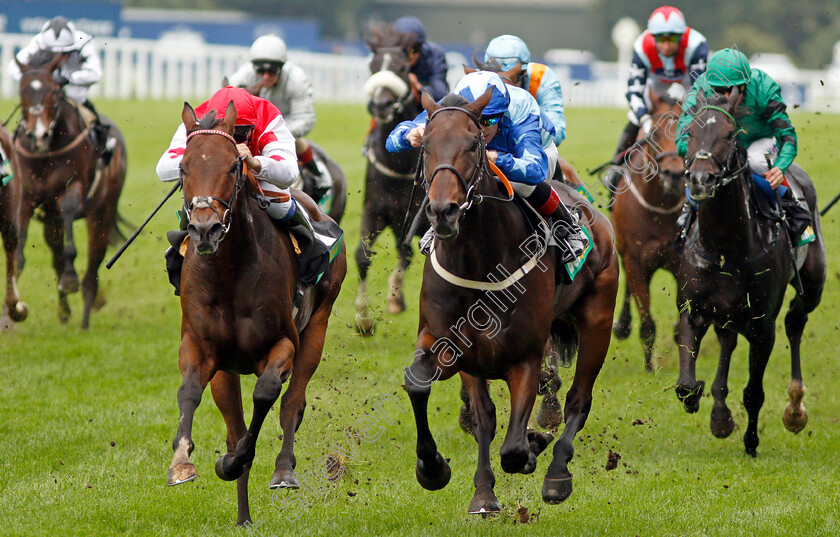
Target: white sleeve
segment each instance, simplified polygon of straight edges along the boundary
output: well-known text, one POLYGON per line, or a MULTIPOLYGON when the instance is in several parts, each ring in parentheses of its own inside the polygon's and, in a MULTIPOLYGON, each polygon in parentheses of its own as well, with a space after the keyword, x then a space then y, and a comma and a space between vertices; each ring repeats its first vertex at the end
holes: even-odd
POLYGON ((269 124, 258 142, 262 149, 260 155, 255 157, 261 163, 261 171, 254 176, 260 180, 264 180, 281 188, 287 188, 291 186, 299 175, 294 138, 286 125, 282 115, 277 115, 269 124))
POLYGON ((309 133, 314 126, 316 119, 313 97, 313 88, 307 76, 301 67, 287 63, 283 68, 288 77, 285 84, 284 91, 290 105, 286 118, 289 131, 297 138, 303 137, 309 133))
POLYGON ((183 158, 186 145, 186 127, 182 124, 180 124, 173 137, 169 147, 160 158, 156 167, 156 171, 160 179, 165 182, 174 181, 180 178, 180 164, 183 158))
POLYGON ((68 77, 71 84, 82 86, 90 86, 98 82, 102 76, 101 60, 89 35, 81 34, 85 39, 89 39, 87 43, 81 48, 79 52, 81 60, 79 68, 71 73, 68 77))

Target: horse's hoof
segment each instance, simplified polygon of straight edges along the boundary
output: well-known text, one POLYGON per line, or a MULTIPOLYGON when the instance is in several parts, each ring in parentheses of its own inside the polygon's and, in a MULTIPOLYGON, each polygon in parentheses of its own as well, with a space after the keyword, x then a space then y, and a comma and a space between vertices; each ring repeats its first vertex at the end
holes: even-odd
POLYGON ((60 323, 65 325, 69 320, 71 313, 69 306, 64 305, 64 306, 60 305, 58 314, 60 323))
POLYGON ((375 322, 374 318, 366 314, 357 313, 355 319, 356 324, 356 328, 359 334, 363 336, 372 336, 374 332, 375 328, 375 322))
POLYGON ((498 500, 492 491, 480 493, 477 490, 470 504, 468 511, 469 514, 477 514, 481 515, 488 514, 498 514, 500 511, 500 506, 498 500))
POLYGON ((789 402, 783 414, 783 423, 788 430, 796 434, 802 431, 806 425, 808 420, 807 412, 803 404, 799 403, 798 408, 795 409, 789 402))
POLYGON ((451 470, 447 462, 438 451, 436 455, 435 465, 441 469, 437 475, 431 476, 426 473, 425 466, 421 459, 417 459, 416 472, 416 477, 418 482, 424 489, 432 491, 444 488, 449 482, 451 478, 451 470))
POLYGON ((236 471, 233 467, 233 463, 236 457, 231 453, 227 453, 220 456, 215 463, 215 471, 217 476, 221 479, 227 481, 232 481, 238 479, 244 471, 244 467, 236 471))
POLYGON ((21 301, 20 301, 15 304, 15 307, 9 310, 9 316, 12 320, 16 322, 20 322, 24 321, 27 317, 29 312, 28 305, 21 301))
POLYGON ((92 310, 97 311, 101 310, 107 303, 107 301, 104 296, 104 295, 100 290, 97 294, 92 305, 92 310))
POLYGON ((173 486, 191 481, 197 478, 197 472, 195 466, 190 463, 183 463, 185 464, 180 464, 170 467, 167 482, 167 486, 173 486))
POLYGON ((555 395, 547 395, 543 400, 537 412, 536 419, 539 426, 545 429, 553 430, 559 427, 563 420, 563 413, 561 405, 555 395))
POLYGON ((388 303, 387 310, 389 314, 398 314, 404 312, 406 308, 405 300, 401 297, 392 297, 388 303))
POLYGON ((556 479, 545 477, 542 492, 543 501, 549 504, 558 504, 566 500, 572 493, 573 489, 572 474, 567 477, 556 479))
POLYGON ((710 427, 711 433, 717 438, 727 438, 734 431, 735 423, 729 409, 725 408, 726 409, 713 409, 711 414, 710 427))
POLYGON ((529 454, 527 463, 525 465, 520 471, 521 474, 528 475, 532 473, 536 470, 537 466, 537 457, 532 450, 529 454))
POLYGON ((623 340, 628 338, 631 332, 631 326, 629 322, 625 322, 620 319, 613 324, 613 333, 616 338, 620 340, 623 340))
POLYGON ((686 412, 691 413, 696 413, 699 409, 700 400, 704 392, 705 382, 702 380, 698 380, 696 385, 693 389, 683 385, 677 385, 675 390, 678 398, 683 404, 686 412))
POLYGON ((78 292, 80 288, 79 280, 76 274, 70 275, 62 275, 59 282, 58 288, 59 292, 66 294, 70 294, 78 292))
POLYGON ((3 315, 0 319, 0 331, 6 332, 10 332, 16 330, 16 325, 13 321, 11 317, 7 315, 3 315))
POLYGON ((269 486, 272 489, 284 488, 297 489, 301 487, 292 469, 277 469, 272 476, 269 486))
POLYGON ((501 454, 500 461, 502 469, 507 473, 517 473, 521 472, 528 462, 531 451, 520 445, 504 451, 504 446, 501 454))
POLYGON ((472 421, 472 415, 468 405, 467 404, 463 404, 460 410, 458 422, 461 429, 465 432, 469 434, 473 434, 472 421))

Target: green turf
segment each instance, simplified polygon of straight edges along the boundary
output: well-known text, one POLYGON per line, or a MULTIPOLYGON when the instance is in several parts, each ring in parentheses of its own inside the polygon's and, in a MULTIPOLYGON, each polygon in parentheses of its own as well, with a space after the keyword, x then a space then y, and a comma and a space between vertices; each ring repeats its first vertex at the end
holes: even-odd
MULTIPOLYGON (((506 426, 508 402, 502 383, 492 384, 500 427, 491 452, 503 514, 487 519, 467 515, 476 457, 475 441, 457 429, 458 382, 435 384, 429 412, 440 451, 451 460, 453 479, 447 488, 437 492, 423 491, 414 479, 415 435, 408 399, 401 387, 403 362, 413 350, 421 263, 415 261, 406 278, 408 312, 395 317, 384 313, 387 277, 395 263, 392 236, 381 237, 371 277, 372 300, 380 320, 375 337, 363 339, 351 330, 357 279, 353 260, 331 322, 323 362, 310 385, 307 412, 297 438, 298 469, 318 488, 318 460, 345 444, 344 432, 384 394, 393 394, 406 406, 373 442, 361 444, 345 475, 322 492, 297 492, 309 505, 297 520, 287 520, 295 510, 280 503, 295 493, 272 493, 267 486, 280 445, 276 407, 263 427, 251 476, 251 509, 260 535, 684 535, 837 535, 840 531, 837 455, 840 451, 840 396, 837 389, 840 310, 835 293, 840 270, 836 255, 839 208, 822 220, 830 262, 824 302, 810 319, 803 342, 803 365, 810 422, 799 436, 787 432, 781 423, 790 364, 782 322, 765 379, 766 400, 759 423, 759 458, 746 457, 741 439, 747 418, 739 400, 747 377, 747 344, 742 338, 733 360, 729 401, 739 427, 728 440, 714 439, 707 428, 712 399, 703 398, 699 414, 685 415, 671 388, 677 378, 677 352, 669 331, 675 315, 673 278, 662 272, 654 279, 653 306, 659 329, 655 354, 657 373, 645 374, 639 336, 613 343, 596 388, 590 420, 576 442, 574 495, 559 507, 542 504, 539 493, 550 453, 540 456, 538 471, 530 476, 503 474, 497 455, 506 426), (617 470, 604 469, 610 449, 622 455, 617 470), (526 508, 531 521, 522 524, 518 509, 526 508)), ((195 417, 193 458, 201 478, 177 487, 164 486, 177 422, 179 303, 172 294, 163 268, 164 232, 174 226, 178 200, 173 198, 111 271, 99 271, 109 304, 92 317, 89 333, 79 330, 81 297, 72 297, 73 316, 67 325, 58 324, 55 283, 39 224, 32 225, 20 290, 32 313, 14 334, 0 334, 0 530, 0 535, 244 535, 234 528, 235 486, 215 478, 213 463, 224 446, 224 426, 208 392, 195 417)), ((123 128, 129 147, 129 175, 120 205, 123 216, 139 225, 168 190, 153 170, 180 119, 180 102, 97 102, 123 128)), ((359 151, 369 120, 363 105, 319 106, 319 121, 312 135, 345 168, 351 194, 343 224, 351 259, 358 240, 363 164, 359 151)), ((607 157, 625 120, 622 110, 575 110, 568 110, 569 136, 560 151, 581 173, 607 157)), ((837 194, 835 148, 840 115, 794 114, 802 150, 798 160, 812 174, 823 203, 837 194)), ((698 360, 698 376, 712 383, 718 345, 707 337, 698 360)), ((244 379, 244 394, 253 390, 254 377, 244 379)), ((563 370, 564 394, 572 371, 563 370)), ((79 270, 86 247, 79 241, 79 270)))

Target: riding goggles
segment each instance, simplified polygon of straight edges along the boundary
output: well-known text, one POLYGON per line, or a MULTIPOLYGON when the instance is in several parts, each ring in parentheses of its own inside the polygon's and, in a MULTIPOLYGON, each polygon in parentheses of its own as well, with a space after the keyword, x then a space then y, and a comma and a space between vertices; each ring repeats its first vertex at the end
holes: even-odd
POLYGON ((479 118, 479 123, 482 128, 488 128, 493 126, 497 124, 503 118, 503 114, 492 116, 483 116, 479 118))
POLYGON ((656 41, 662 43, 674 43, 678 42, 681 36, 680 34, 659 34, 654 36, 656 41))
POLYGON ((275 75, 279 74, 283 66, 283 63, 269 62, 259 63, 254 65, 255 71, 257 74, 262 75, 266 74, 275 75))

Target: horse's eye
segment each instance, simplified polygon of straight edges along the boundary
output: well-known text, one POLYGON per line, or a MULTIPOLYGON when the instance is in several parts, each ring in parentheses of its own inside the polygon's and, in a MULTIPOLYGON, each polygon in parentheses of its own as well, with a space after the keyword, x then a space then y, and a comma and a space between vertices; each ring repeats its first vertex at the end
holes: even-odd
POLYGON ((234 175, 238 172, 238 162, 234 162, 230 169, 228 173, 234 175))
POLYGON ((474 140, 471 145, 469 149, 470 152, 475 151, 477 151, 479 148, 479 144, 478 140, 474 140))

